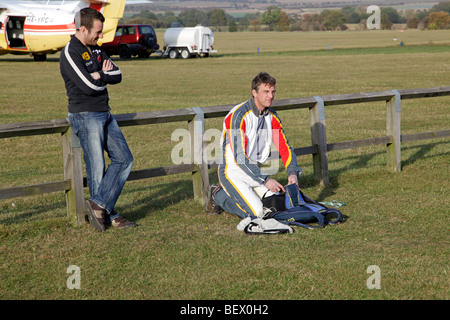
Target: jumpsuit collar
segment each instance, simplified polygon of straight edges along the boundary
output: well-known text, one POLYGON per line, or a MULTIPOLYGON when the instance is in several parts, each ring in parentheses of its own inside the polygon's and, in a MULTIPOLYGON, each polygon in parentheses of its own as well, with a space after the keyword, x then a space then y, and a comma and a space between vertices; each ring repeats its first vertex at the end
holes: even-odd
POLYGON ((268 113, 268 109, 270 108, 265 108, 262 112, 259 110, 257 108, 253 96, 249 101, 251 107, 253 112, 256 117, 262 117, 267 115, 268 113))

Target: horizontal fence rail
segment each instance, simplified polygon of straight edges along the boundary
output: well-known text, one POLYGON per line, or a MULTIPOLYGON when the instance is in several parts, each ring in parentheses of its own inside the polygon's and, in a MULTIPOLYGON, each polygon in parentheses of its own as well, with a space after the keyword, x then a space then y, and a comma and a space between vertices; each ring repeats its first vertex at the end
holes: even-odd
MULTIPOLYGON (((450 137, 450 130, 445 130, 401 135, 400 126, 401 100, 450 96, 450 87, 435 87, 431 88, 409 89, 320 96, 278 100, 274 101, 272 108, 278 111, 306 108, 310 109, 311 146, 293 148, 296 156, 312 154, 313 158, 314 175, 317 182, 324 185, 329 184, 328 163, 327 152, 339 150, 357 148, 372 145, 386 145, 387 168, 395 173, 401 170, 401 160, 400 149, 401 143, 426 139, 450 137), (339 142, 328 144, 326 138, 325 107, 330 106, 372 102, 385 101, 387 110, 386 127, 386 136, 357 140, 339 142)), ((81 224, 85 222, 84 197, 84 189, 88 184, 83 176, 82 153, 78 139, 72 132, 66 119, 53 120, 8 124, 0 124, 0 139, 38 135, 61 134, 64 165, 64 180, 32 185, 0 189, 0 199, 5 199, 61 191, 65 191, 68 217, 72 223, 81 224)), ((205 107, 121 114, 114 116, 121 127, 174 122, 188 122, 191 139, 191 163, 159 167, 132 171, 129 176, 128 181, 192 172, 194 197, 204 203, 207 199, 207 190, 209 186, 209 178, 208 169, 218 167, 212 160, 198 164, 193 159, 201 159, 205 153, 204 126, 205 119, 224 117, 235 105, 222 105, 205 107)))

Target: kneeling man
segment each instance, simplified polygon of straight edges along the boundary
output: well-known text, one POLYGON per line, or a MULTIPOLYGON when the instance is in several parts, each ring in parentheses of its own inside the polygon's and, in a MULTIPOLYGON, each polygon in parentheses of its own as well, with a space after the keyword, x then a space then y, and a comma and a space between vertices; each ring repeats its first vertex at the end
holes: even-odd
MULTIPOLYGON (((288 226, 263 219, 266 212, 261 199, 267 193, 273 194, 278 192, 285 191, 283 185, 263 173, 258 164, 266 161, 270 154, 271 144, 273 143, 278 151, 288 174, 288 184, 298 184, 298 177, 302 170, 298 167, 295 153, 289 144, 277 113, 270 108, 274 99, 276 88, 276 79, 266 73, 260 73, 252 80, 252 98, 234 107, 227 115, 224 120, 222 138, 222 160, 219 166, 218 174, 220 185, 212 188, 209 200, 206 207, 207 212, 211 214, 217 214, 224 210, 238 216, 243 219, 238 226, 238 230, 243 230, 252 222, 256 229, 261 230, 269 228, 282 229, 286 232, 293 232, 288 226)), ((281 233, 279 232, 261 232, 265 233, 281 233)))

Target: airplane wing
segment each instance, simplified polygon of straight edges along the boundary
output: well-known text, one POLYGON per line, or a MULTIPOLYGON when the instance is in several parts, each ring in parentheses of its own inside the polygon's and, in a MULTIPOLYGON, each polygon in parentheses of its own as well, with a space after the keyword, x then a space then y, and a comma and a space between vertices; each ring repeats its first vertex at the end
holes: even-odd
POLYGON ((128 3, 128 5, 139 4, 146 4, 153 3, 153 1, 139 0, 127 0, 126 2, 126 6, 128 3))
MULTIPOLYGON (((7 9, 11 7, 12 6, 14 7, 19 4, 24 5, 31 5, 29 6, 37 5, 41 5, 47 3, 47 1, 25 1, 5 0, 1 0, 0 3, 0 10, 3 9, 7 9)), ((125 5, 142 4, 146 4, 153 3, 153 1, 143 0, 127 0, 125 5)), ((108 2, 108 0, 82 0, 82 1, 90 3, 99 3, 108 2)), ((71 2, 71 0, 67 1, 65 2, 71 2)), ((73 0, 73 1, 77 1, 78 2, 77 0, 73 0)))
MULTIPOLYGON (((26 1, 28 0, 0 0, 0 19, 2 21, 6 10, 8 16, 26 16, 28 20, 28 12, 37 12, 42 15, 57 14, 59 18, 64 15, 68 17, 63 24, 60 23, 62 31, 66 33, 62 33, 49 36, 42 31, 46 31, 38 24, 33 24, 34 28, 40 27, 39 31, 42 34, 35 33, 28 35, 23 32, 20 34, 23 38, 28 37, 20 42, 16 41, 12 47, 8 48, 9 44, 5 41, 9 38, 4 36, 0 37, 0 55, 11 52, 23 54, 30 52, 37 53, 44 56, 47 53, 62 49, 68 41, 66 36, 67 30, 72 31, 67 28, 72 21, 69 17, 81 8, 90 6, 96 8, 101 8, 106 20, 104 24, 103 39, 98 44, 113 41, 118 21, 122 17, 125 5, 154 3, 153 1, 139 0, 63 0, 56 1, 44 0, 26 1), (25 49, 25 42, 28 44, 25 49)), ((5 28, 2 28, 1 33, 4 34, 5 28)))
MULTIPOLYGON (((126 3, 127 4, 144 4, 153 3, 153 1, 143 0, 127 0, 126 3)), ((108 2, 108 0, 84 0, 82 1, 93 3, 99 3, 108 2)))

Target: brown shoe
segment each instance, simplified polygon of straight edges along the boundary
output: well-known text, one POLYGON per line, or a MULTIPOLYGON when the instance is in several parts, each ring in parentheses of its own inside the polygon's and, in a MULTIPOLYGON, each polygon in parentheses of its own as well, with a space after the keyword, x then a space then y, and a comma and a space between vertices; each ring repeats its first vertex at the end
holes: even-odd
POLYGON ((106 229, 105 222, 105 218, 106 210, 102 208, 94 202, 91 200, 87 200, 86 203, 89 221, 90 223, 96 230, 101 231, 105 231, 106 229))
POLYGON ((216 215, 222 213, 223 211, 223 209, 215 203, 214 199, 215 195, 221 188, 221 186, 211 186, 210 192, 210 196, 208 201, 205 206, 205 208, 208 214, 216 215))
POLYGON ((134 222, 129 221, 123 217, 119 217, 111 221, 111 226, 118 228, 124 228, 135 227, 138 225, 134 222))

